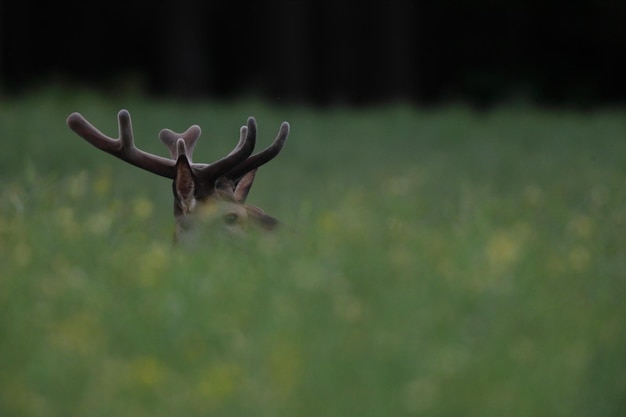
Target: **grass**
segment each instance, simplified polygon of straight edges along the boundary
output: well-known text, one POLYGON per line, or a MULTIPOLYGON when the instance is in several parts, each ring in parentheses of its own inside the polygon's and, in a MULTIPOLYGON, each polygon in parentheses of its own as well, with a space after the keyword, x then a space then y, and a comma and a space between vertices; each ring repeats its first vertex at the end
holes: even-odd
POLYGON ((480 114, 460 105, 420 110, 403 105, 366 109, 320 109, 265 104, 255 99, 227 103, 158 101, 137 95, 103 96, 96 93, 55 88, 0 102, 0 265, 0 415, 13 416, 503 416, 621 416, 626 410, 626 302, 626 114, 622 108, 583 113, 564 109, 502 108, 480 114), (122 107, 130 111, 138 147, 164 155, 156 133, 165 126, 180 132, 195 123, 204 128, 194 159, 209 161, 230 151, 247 116, 254 115, 259 123, 259 147, 271 143, 282 120, 291 122, 292 133, 282 154, 260 171, 249 199, 286 224, 277 234, 241 242, 215 240, 200 248, 172 248, 171 183, 91 148, 64 125, 66 116, 78 110, 105 133, 116 136, 116 112, 122 107))

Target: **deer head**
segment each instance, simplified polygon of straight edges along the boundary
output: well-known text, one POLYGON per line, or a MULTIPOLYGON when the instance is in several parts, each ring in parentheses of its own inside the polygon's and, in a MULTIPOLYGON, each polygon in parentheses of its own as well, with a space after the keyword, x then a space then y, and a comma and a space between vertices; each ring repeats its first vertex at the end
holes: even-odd
POLYGON ((241 127, 239 141, 233 150, 227 155, 210 164, 192 162, 192 155, 201 131, 199 126, 193 125, 181 134, 166 128, 160 131, 159 138, 169 149, 170 159, 145 152, 135 147, 134 143, 130 113, 121 109, 118 114, 119 138, 112 138, 102 133, 77 112, 70 114, 67 119, 67 125, 77 134, 95 147, 142 169, 173 180, 174 212, 176 223, 174 241, 191 240, 206 229, 218 224, 221 228, 238 235, 244 234, 247 228, 254 227, 263 230, 271 230, 277 226, 278 221, 258 207, 244 204, 254 180, 257 169, 278 155, 288 137, 289 125, 286 121, 282 123, 278 134, 273 143, 262 151, 252 155, 256 140, 257 126, 254 117, 249 117, 246 125, 241 127))

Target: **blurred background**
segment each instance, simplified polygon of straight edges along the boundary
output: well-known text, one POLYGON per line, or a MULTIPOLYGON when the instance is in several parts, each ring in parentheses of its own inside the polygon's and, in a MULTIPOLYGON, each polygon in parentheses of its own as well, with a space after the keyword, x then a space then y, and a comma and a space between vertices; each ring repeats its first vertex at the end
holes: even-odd
POLYGON ((0 417, 340 416, 345 417, 415 416, 626 417, 626 233, 626 0, 520 0, 358 1, 196 1, 192 0, 47 2, 0 0, 0 417), (164 156, 157 134, 164 127, 180 132, 197 123, 202 127, 196 161, 211 162, 233 150, 246 116, 257 117, 259 150, 270 143, 284 119, 292 125, 289 140, 280 155, 259 172, 249 199, 286 225, 274 235, 234 241, 209 236, 194 248, 173 248, 172 190, 168 180, 136 168, 90 146, 66 126, 67 115, 77 110, 106 135, 117 136, 115 115, 123 107, 131 112, 137 147, 164 156))
POLYGON ((153 95, 188 99, 257 96, 280 103, 302 103, 319 106, 334 104, 364 105, 398 100, 427 105, 461 100, 480 107, 518 101, 549 105, 589 106, 623 104, 626 99, 626 59, 626 2, 619 0, 580 1, 562 0, 493 2, 488 0, 400 1, 312 1, 281 0, 248 2, 240 1, 163 0, 147 7, 143 1, 68 3, 5 0, 0 3, 0 84, 3 95, 15 95, 49 82, 93 87, 109 91, 136 89, 153 95))

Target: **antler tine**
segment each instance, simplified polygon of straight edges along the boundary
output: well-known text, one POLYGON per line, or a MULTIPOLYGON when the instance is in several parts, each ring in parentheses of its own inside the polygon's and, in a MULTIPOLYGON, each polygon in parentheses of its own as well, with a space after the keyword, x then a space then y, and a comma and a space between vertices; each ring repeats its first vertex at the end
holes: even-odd
POLYGON ((229 154, 215 162, 203 168, 197 170, 198 174, 206 178, 216 179, 232 168, 246 159, 253 151, 256 141, 256 134, 257 130, 255 118, 249 117, 247 122, 247 126, 242 126, 240 130, 240 138, 236 146, 229 154))
POLYGON ((236 146, 229 154, 230 155, 234 153, 239 152, 241 148, 245 143, 247 137, 248 131, 248 127, 245 125, 240 127, 240 137, 238 142, 236 146))
POLYGON ((76 112, 69 115, 66 122, 68 126, 78 135, 97 148, 115 156, 131 164, 161 176, 172 179, 175 177, 175 161, 145 152, 135 147, 133 137, 131 120, 130 115, 127 110, 123 109, 118 112, 118 118, 119 138, 116 139, 106 136, 86 120, 80 113, 76 112))
POLYGON ((184 138, 178 138, 175 145, 176 151, 175 151, 177 155, 176 157, 177 159, 183 156, 189 161, 190 161, 191 152, 190 152, 186 142, 184 138))
POLYGON ((243 162, 227 172, 225 176, 234 181, 237 180, 247 173, 255 169, 268 162, 278 155, 287 139, 290 129, 289 123, 285 121, 281 124, 279 132, 273 143, 268 147, 262 151, 255 154, 249 157, 243 162))
POLYGON ((196 125, 192 125, 185 131, 181 133, 177 133, 170 129, 162 129, 159 133, 159 137, 162 143, 165 144, 169 151, 172 159, 176 160, 179 154, 177 152, 177 142, 179 138, 183 139, 185 143, 188 157, 190 164, 196 143, 201 133, 200 127, 196 125))

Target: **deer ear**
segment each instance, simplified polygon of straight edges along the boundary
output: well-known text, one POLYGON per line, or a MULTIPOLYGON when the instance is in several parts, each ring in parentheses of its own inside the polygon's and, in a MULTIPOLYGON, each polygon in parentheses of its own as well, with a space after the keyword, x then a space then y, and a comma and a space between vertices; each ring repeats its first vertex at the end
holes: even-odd
POLYGON ((176 167, 176 176, 174 180, 174 189, 177 201, 179 202, 184 214, 192 211, 196 204, 195 193, 195 183, 192 171, 186 155, 180 155, 177 160, 176 167))
POLYGON ((248 194, 253 183, 257 169, 253 169, 244 175, 238 182, 234 191, 234 196, 236 201, 241 204, 245 203, 248 194))

